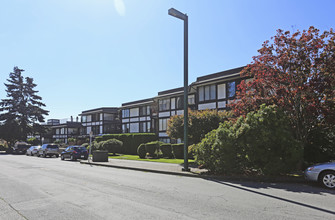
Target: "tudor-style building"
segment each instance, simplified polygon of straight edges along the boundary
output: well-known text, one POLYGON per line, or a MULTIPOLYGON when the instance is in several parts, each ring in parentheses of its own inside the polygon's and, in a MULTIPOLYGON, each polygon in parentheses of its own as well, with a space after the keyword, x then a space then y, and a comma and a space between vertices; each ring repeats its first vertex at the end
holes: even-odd
POLYGON ((237 86, 241 81, 240 73, 244 67, 237 68, 226 71, 216 73, 203 76, 197 78, 196 82, 191 84, 192 89, 196 89, 197 98, 196 102, 197 106, 197 110, 213 109, 222 110, 227 110, 227 104, 230 104, 235 98, 237 86))
MULTIPOLYGON (((158 92, 158 96, 154 98, 158 104, 158 124, 157 128, 156 133, 158 133, 159 140, 165 142, 172 142, 166 133, 167 127, 167 123, 171 116, 178 115, 182 115, 184 112, 183 107, 184 109, 184 102, 183 87, 178 88, 164 91, 158 92)), ((188 96, 188 100, 189 108, 194 109, 196 109, 195 96, 194 92, 191 91, 189 95, 188 96)))
POLYGON ((81 131, 80 133, 82 137, 88 137, 91 131, 92 131, 94 136, 97 136, 105 134, 121 133, 121 121, 119 115, 118 108, 114 107, 103 107, 101 108, 93 109, 84 111, 80 114, 81 118, 81 125, 82 123, 81 131))
POLYGON ((154 100, 151 98, 148 99, 145 99, 127 103, 123 103, 121 108, 122 122, 122 133, 155 133, 155 125, 156 123, 154 117, 158 116, 157 115, 154 100))
POLYGON ((55 141, 61 141, 64 143, 68 143, 68 139, 71 138, 76 138, 78 137, 80 133, 81 123, 79 122, 70 121, 66 121, 66 122, 53 125, 51 128, 52 128, 52 140, 55 141))

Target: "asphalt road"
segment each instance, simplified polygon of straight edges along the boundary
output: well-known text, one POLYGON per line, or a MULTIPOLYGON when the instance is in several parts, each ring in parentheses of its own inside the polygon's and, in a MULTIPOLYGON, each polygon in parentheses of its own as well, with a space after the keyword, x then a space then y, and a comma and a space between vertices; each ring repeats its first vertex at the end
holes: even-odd
POLYGON ((335 191, 324 189, 312 184, 281 184, 242 182, 226 182, 196 178, 151 173, 136 171, 85 165, 78 162, 62 161, 58 158, 44 158, 30 157, 23 155, 0 155, 0 220, 23 219, 35 220, 60 219, 159 219, 248 219, 314 219, 335 219, 335 191))

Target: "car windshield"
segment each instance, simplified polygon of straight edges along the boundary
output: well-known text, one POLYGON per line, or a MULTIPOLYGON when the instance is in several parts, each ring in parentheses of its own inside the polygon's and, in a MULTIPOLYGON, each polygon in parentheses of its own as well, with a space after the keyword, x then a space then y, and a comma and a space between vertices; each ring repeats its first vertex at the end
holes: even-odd
POLYGON ((47 148, 52 149, 57 149, 59 147, 56 145, 48 145, 47 148))
POLYGON ((84 147, 74 147, 73 149, 76 151, 81 152, 86 151, 88 150, 84 147))
POLYGON ((25 148, 29 148, 31 146, 29 145, 19 145, 16 147, 20 149, 25 148))

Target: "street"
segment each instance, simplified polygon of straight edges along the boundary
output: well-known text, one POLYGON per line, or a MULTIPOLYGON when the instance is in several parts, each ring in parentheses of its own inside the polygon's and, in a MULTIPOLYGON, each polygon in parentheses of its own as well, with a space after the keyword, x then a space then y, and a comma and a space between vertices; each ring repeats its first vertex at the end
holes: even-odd
POLYGON ((0 155, 0 220, 23 219, 35 220, 40 219, 158 219, 255 219, 321 219, 335 219, 335 191, 321 188, 315 184, 271 183, 236 182, 227 182, 197 178, 168 175, 128 170, 85 165, 71 161, 62 161, 58 158, 40 158, 21 155, 0 155))

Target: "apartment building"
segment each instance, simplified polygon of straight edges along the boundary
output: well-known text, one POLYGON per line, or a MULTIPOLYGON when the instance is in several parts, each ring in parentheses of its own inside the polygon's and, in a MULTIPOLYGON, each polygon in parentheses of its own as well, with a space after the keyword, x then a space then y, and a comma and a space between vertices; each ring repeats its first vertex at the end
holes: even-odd
POLYGON ((119 109, 115 107, 103 107, 101 108, 93 109, 84 111, 80 114, 81 118, 81 128, 80 135, 83 137, 89 137, 90 132, 92 131, 94 136, 97 136, 105 134, 121 133, 121 120, 119 116, 119 109))

